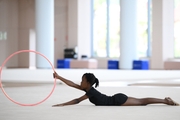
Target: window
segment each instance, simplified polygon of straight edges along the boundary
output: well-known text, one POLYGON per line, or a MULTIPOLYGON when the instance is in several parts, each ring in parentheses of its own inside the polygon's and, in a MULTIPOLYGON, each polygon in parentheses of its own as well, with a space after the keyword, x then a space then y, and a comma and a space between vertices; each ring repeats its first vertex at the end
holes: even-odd
POLYGON ((175 58, 180 58, 180 33, 179 35, 180 27, 180 13, 179 15, 180 7, 180 0, 175 0, 174 5, 175 5, 174 8, 174 18, 175 16, 174 21, 174 36, 175 40, 174 45, 174 50, 175 58))
POLYGON ((149 57, 151 53, 150 49, 151 45, 151 34, 150 30, 151 24, 150 26, 151 20, 151 0, 147 1, 149 0, 138 0, 138 7, 137 5, 138 11, 137 9, 138 15, 138 48, 137 46, 138 50, 138 57, 147 57, 147 56, 149 57))
POLYGON ((3 40, 3 34, 4 33, 0 32, 0 40, 3 40))
POLYGON ((106 57, 107 55, 106 46, 107 48, 106 44, 106 40, 107 40, 106 36, 107 32, 107 1, 105 0, 93 0, 93 57, 106 57))
POLYGON ((107 48, 109 48, 108 52, 109 50, 109 56, 106 57, 114 57, 112 58, 116 57, 119 57, 120 55, 120 0, 110 0, 109 3, 109 32, 108 30, 109 34, 109 39, 107 40, 109 40, 108 44, 109 42, 109 47, 107 48))
POLYGON ((120 35, 120 5, 119 0, 94 0, 93 6, 93 57, 119 57, 120 51, 119 47, 120 35))
POLYGON ((1 32, 0 30, 0 40, 6 40, 7 38, 7 32, 1 32))
MULTIPOLYGON (((92 56, 95 57, 112 57, 110 58, 120 57, 120 0, 92 0, 92 26, 92 56)), ((150 44, 150 32, 148 32, 150 25, 148 22, 148 20, 150 24, 150 9, 148 9, 150 4, 148 4, 150 0, 138 0, 138 50, 138 56, 141 57, 145 57, 150 55, 150 48, 149 50, 150 44)))

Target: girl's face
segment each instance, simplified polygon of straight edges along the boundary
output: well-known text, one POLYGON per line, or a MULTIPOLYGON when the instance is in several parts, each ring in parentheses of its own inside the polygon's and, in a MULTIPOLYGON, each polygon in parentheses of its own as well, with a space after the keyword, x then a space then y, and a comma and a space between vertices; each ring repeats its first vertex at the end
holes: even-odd
POLYGON ((89 84, 86 79, 84 75, 82 78, 81 84, 81 88, 84 89, 86 89, 87 88, 89 84))

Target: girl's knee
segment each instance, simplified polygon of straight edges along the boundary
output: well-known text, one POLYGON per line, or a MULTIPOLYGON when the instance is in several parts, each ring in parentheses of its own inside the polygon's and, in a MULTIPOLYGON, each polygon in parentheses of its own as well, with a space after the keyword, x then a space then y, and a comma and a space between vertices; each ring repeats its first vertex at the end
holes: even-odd
POLYGON ((144 106, 148 104, 148 101, 145 99, 139 99, 140 105, 144 105, 144 106))

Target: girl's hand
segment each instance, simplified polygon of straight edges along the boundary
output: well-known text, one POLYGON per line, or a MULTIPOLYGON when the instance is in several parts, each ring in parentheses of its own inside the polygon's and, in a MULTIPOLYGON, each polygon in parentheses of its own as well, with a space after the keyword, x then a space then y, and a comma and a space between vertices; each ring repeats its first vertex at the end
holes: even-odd
POLYGON ((59 78, 59 76, 55 71, 53 74, 54 79, 55 78, 59 78))
POLYGON ((55 105, 51 106, 53 107, 59 107, 64 105, 62 104, 57 104, 55 105))

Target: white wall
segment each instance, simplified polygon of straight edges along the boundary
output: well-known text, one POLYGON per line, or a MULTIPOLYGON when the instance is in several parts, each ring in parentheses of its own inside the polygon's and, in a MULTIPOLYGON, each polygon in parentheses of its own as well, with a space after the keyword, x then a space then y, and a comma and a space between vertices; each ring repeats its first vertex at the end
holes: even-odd
POLYGON ((61 59, 64 58, 64 48, 68 47, 67 46, 67 40, 68 30, 67 32, 68 26, 68 14, 67 16, 68 8, 68 0, 55 0, 55 42, 54 47, 55 45, 54 51, 55 57, 54 61, 55 67, 57 63, 57 59, 61 59))
MULTIPOLYGON (((170 80, 174 81, 175 79, 179 80, 180 76, 179 71, 177 70, 165 70, 167 71, 161 70, 143 70, 145 71, 139 70, 106 70, 98 69, 100 70, 94 69, 56 69, 56 72, 60 74, 62 76, 68 79, 72 80, 76 82, 81 82, 82 75, 85 73, 92 73, 101 81, 129 81, 154 80, 161 80, 162 82, 165 80, 170 80)), ((24 83, 31 82, 39 82, 43 83, 50 82, 54 82, 54 80, 52 77, 53 70, 51 69, 39 69, 35 70, 23 69, 4 69, 3 72, 2 78, 3 82, 26 82, 24 83)))
MULTIPOLYGON (((0 31, 7 32, 7 40, 5 41, 0 41, 0 64, 2 64, 2 63, 6 58, 7 57, 15 51, 19 50, 18 49, 18 29, 19 25, 18 12, 18 0, 1 0, 0 3, 0 31)), ((8 61, 6 65, 9 67, 17 67, 18 65, 18 56, 14 56, 10 61, 8 61)))
POLYGON ((91 0, 78 0, 78 45, 77 43, 78 47, 78 58, 80 59, 82 55, 87 55, 89 58, 91 54, 91 35, 90 37, 91 33, 90 31, 91 25, 91 12, 90 8, 91 4, 91 0))
MULTIPOLYGON (((19 0, 19 35, 18 50, 20 50, 29 49, 30 43, 29 45, 30 41, 29 39, 30 35, 30 33, 29 35, 31 29, 35 29, 35 1, 33 0, 19 0)), ((29 67, 29 53, 23 53, 18 55, 19 57, 18 61, 19 63, 18 67, 29 67)))
POLYGON ((90 56, 91 46, 90 38, 91 40, 90 33, 90 28, 91 23, 90 18, 91 11, 90 8, 91 4, 90 0, 68 0, 68 46, 66 47, 71 48, 73 48, 77 46, 78 48, 78 58, 80 59, 82 55, 87 55, 89 58, 90 56))
POLYGON ((151 64, 151 68, 154 69, 164 69, 164 62, 170 58, 173 58, 174 56, 174 0, 152 0, 152 5, 153 3, 152 10, 152 49, 151 64))
POLYGON ((78 23, 77 25, 78 21, 78 0, 68 0, 68 5, 67 7, 68 11, 67 16, 68 14, 68 33, 67 40, 68 42, 67 47, 69 48, 73 48, 77 46, 78 38, 78 23))

